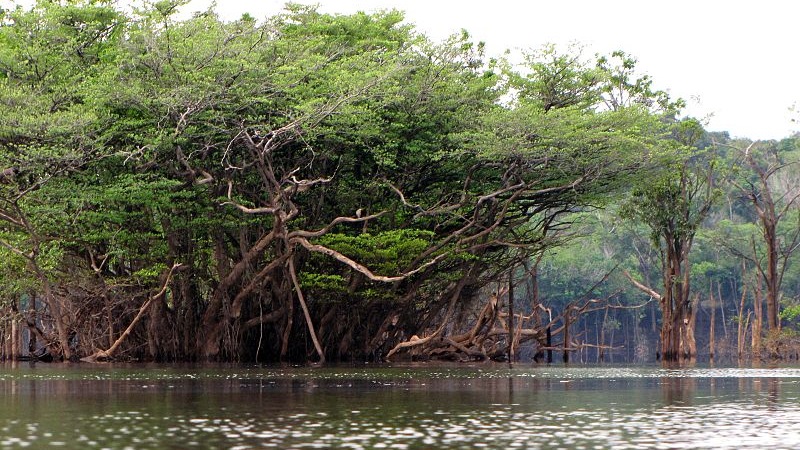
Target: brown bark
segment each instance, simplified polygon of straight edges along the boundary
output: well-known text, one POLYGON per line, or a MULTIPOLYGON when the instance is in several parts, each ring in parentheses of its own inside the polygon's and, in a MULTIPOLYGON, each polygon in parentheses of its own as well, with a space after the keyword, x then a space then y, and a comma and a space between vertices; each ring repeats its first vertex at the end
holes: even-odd
POLYGON ((509 273, 508 290, 508 331, 509 329, 508 338, 508 355, 507 357, 509 362, 513 362, 514 358, 514 338, 515 334, 514 319, 514 289, 513 266, 509 273))
POLYGON ((696 347, 694 333, 694 310, 688 298, 689 292, 689 264, 687 256, 689 243, 673 239, 671 235, 667 235, 670 245, 666 245, 666 250, 663 265, 664 294, 660 294, 651 288, 637 281, 627 272, 623 272, 632 283, 636 287, 659 301, 662 315, 662 326, 660 332, 660 358, 669 361, 684 358, 694 358, 696 354, 696 347))
POLYGON ((683 358, 692 358, 696 356, 696 351, 693 347, 694 337, 694 328, 690 326, 692 319, 692 309, 689 303, 689 270, 688 251, 691 245, 691 241, 686 239, 673 236, 667 233, 664 267, 664 292, 662 310, 662 318, 664 322, 662 326, 662 359, 667 360, 677 360, 683 358))
POLYGON ((715 300, 714 296, 713 287, 713 283, 710 283, 709 288, 709 305, 710 313, 709 336, 709 356, 713 359, 715 355, 715 332, 716 310, 715 300))
MULTIPOLYGON (((744 356, 745 340, 745 335, 747 328, 746 321, 744 315, 744 309, 747 290, 747 284, 742 282, 742 294, 740 298, 737 330, 737 353, 739 360, 744 356)), ((749 323, 749 313, 747 320, 749 323)))
POLYGON ((688 359, 693 359, 697 354, 697 349, 695 337, 695 328, 700 295, 696 293, 690 305, 684 321, 684 328, 682 332, 683 356, 688 359))
POLYGON ((568 305, 564 313, 563 343, 563 362, 568 364, 570 355, 569 356, 570 346, 570 337, 571 315, 568 309, 572 306, 568 305))
POLYGON ((393 355, 402 350, 407 349, 425 344, 441 334, 444 330, 453 314, 457 302, 461 295, 462 291, 473 274, 476 264, 473 264, 470 270, 468 270, 452 288, 449 292, 449 300, 447 309, 438 328, 433 333, 426 337, 414 339, 415 335, 407 341, 399 343, 392 349, 388 353, 385 358, 389 360, 393 355))
POLYGON ((51 342, 48 342, 48 350, 55 359, 62 355, 65 360, 71 360, 73 356, 69 341, 66 322, 67 316, 62 300, 56 297, 49 280, 34 261, 30 260, 29 263, 34 267, 34 271, 39 275, 42 282, 43 292, 44 295, 43 300, 50 313, 56 329, 58 343, 58 347, 53 346, 51 342))
POLYGON ((325 360, 325 354, 318 339, 301 287, 298 280, 294 266, 294 260, 289 257, 288 266, 291 278, 294 285, 296 297, 301 306, 312 341, 319 358, 319 363, 323 363, 325 360))
POLYGON ((777 172, 789 165, 775 161, 769 162, 765 164, 756 160, 754 153, 755 141, 742 151, 745 162, 757 177, 757 182, 734 183, 740 190, 748 196, 758 216, 763 240, 766 248, 766 267, 759 259, 754 251, 752 258, 760 275, 764 281, 766 292, 766 307, 767 329, 771 331, 780 329, 780 289, 783 275, 788 259, 797 247, 798 239, 800 239, 800 230, 795 230, 782 246, 781 241, 777 233, 778 225, 788 211, 796 206, 799 194, 790 192, 785 195, 778 195, 779 205, 776 201, 770 181, 777 172))
POLYGON ((752 344, 751 350, 754 357, 758 357, 761 351, 763 324, 763 298, 762 281, 761 277, 756 277, 756 285, 754 291, 754 302, 752 326, 751 332, 752 344))
POLYGON ((98 350, 93 354, 80 359, 86 362, 96 362, 102 360, 107 360, 113 358, 119 348, 145 314, 147 310, 153 302, 161 299, 166 292, 174 272, 180 268, 181 264, 175 264, 169 270, 164 277, 161 289, 157 294, 148 298, 139 309, 136 315, 123 332, 107 350, 98 350))
MULTIPOLYGON (((216 287, 202 318, 200 329, 206 332, 198 334, 197 344, 200 355, 210 359, 216 357, 219 352, 219 343, 223 328, 229 324, 228 318, 222 311, 229 306, 231 291, 242 278, 255 260, 261 256, 266 249, 273 241, 276 234, 274 227, 271 232, 261 235, 254 245, 248 249, 229 271, 224 261, 220 262, 220 273, 224 275, 216 287)), ((223 258, 219 253, 222 251, 218 248, 218 259, 223 258)))

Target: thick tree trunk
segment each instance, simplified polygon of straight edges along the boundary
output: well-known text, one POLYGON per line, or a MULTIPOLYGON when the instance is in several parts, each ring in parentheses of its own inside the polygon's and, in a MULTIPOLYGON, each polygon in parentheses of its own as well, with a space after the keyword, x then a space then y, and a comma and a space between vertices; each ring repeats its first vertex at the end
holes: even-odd
POLYGON ((682 332, 683 346, 682 352, 684 358, 691 359, 695 358, 697 354, 697 350, 695 336, 695 328, 697 313, 696 315, 699 302, 699 294, 696 294, 694 299, 691 303, 684 317, 683 323, 684 327, 682 332))
POLYGON ((264 233, 253 246, 247 250, 231 269, 224 255, 222 242, 218 242, 216 250, 220 276, 220 282, 216 287, 202 318, 200 329, 204 332, 198 335, 197 344, 200 355, 207 359, 215 359, 219 353, 223 330, 229 325, 229 318, 231 307, 231 291, 235 290, 235 286, 242 281, 242 277, 263 254, 266 249, 273 241, 276 232, 264 233))
POLYGON ((675 288, 675 284, 679 277, 676 277, 676 271, 680 269, 676 264, 671 247, 668 241, 666 257, 663 270, 664 294, 662 300, 661 356, 663 360, 668 361, 678 360, 680 352, 680 333, 682 318, 682 304, 680 300, 680 290, 675 288))
POLYGON ((689 302, 689 295, 690 291, 689 276, 690 270, 688 258, 688 253, 691 243, 682 240, 676 241, 668 236, 663 268, 664 292, 662 299, 662 320, 661 341, 662 358, 667 361, 674 361, 683 358, 691 359, 696 357, 696 348, 694 334, 694 309, 689 302))
POLYGON ((62 357, 66 360, 72 360, 73 356, 71 347, 70 347, 66 321, 67 316, 64 310, 64 306, 58 298, 54 295, 50 282, 44 274, 41 274, 44 291, 44 301, 47 306, 50 313, 56 329, 58 342, 60 348, 54 353, 54 348, 50 345, 48 349, 54 358, 62 357))

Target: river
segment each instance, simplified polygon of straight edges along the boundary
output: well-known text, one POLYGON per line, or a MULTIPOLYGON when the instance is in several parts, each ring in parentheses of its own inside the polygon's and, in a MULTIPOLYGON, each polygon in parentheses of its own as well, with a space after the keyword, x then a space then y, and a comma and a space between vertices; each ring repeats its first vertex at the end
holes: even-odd
POLYGON ((39 364, 0 365, 0 448, 153 449, 314 449, 337 448, 362 449, 518 449, 783 448, 800 448, 800 368, 699 368, 667 369, 656 366, 635 366, 491 365, 399 365, 322 367, 39 364))

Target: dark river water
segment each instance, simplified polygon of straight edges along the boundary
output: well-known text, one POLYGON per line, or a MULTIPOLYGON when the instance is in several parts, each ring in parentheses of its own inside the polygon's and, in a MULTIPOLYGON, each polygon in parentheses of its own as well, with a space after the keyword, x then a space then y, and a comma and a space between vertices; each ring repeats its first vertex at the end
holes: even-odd
POLYGON ((655 366, 615 367, 503 365, 414 365, 305 368, 244 366, 185 366, 51 365, 0 365, 0 448, 75 449, 327 449, 477 449, 732 448, 800 448, 800 368, 704 368, 666 369, 655 366))

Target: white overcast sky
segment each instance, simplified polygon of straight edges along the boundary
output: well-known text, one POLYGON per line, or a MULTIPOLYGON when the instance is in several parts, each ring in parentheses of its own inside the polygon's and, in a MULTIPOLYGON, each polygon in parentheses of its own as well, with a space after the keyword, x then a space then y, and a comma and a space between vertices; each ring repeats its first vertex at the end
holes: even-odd
MULTIPOLYGON (((800 130, 800 124, 792 123, 791 119, 800 115, 789 110, 795 104, 800 104, 800 2, 793 0, 728 1, 702 0, 649 1, 645 0, 537 0, 522 1, 502 0, 485 1, 465 0, 330 0, 308 1, 302 0, 297 3, 318 4, 322 12, 347 13, 395 8, 405 12, 407 21, 432 38, 439 40, 464 28, 477 40, 485 41, 490 55, 500 54, 506 49, 537 49, 548 42, 563 45, 575 42, 585 45, 585 56, 621 49, 638 58, 640 69, 653 77, 656 86, 690 102, 685 113, 700 118, 710 117, 707 128, 713 131, 730 131, 733 136, 761 139, 780 139, 800 130)), ((280 0, 218 0, 216 9, 224 19, 236 19, 245 11, 259 18, 279 12, 285 2, 280 0)), ((193 0, 191 10, 205 9, 210 0, 193 0)))

